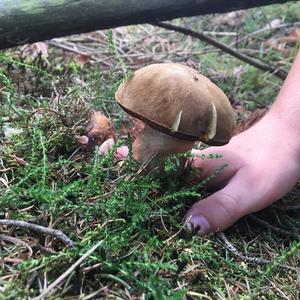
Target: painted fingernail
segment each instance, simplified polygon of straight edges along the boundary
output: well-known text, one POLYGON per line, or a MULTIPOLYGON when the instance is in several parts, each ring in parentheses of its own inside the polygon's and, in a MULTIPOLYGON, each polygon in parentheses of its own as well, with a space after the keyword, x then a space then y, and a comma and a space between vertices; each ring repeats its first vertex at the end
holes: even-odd
POLYGON ((199 234, 202 235, 206 235, 210 233, 212 231, 209 223, 206 218, 202 215, 192 215, 191 217, 187 219, 187 223, 186 225, 187 229, 191 231, 195 231, 199 234))

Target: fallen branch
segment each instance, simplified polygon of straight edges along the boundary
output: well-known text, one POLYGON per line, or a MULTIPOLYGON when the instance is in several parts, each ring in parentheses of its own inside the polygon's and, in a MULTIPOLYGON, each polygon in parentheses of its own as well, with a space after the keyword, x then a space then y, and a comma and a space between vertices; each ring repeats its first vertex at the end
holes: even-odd
POLYGON ((68 269, 62 274, 51 284, 37 297, 36 297, 31 300, 42 300, 48 295, 53 293, 53 289, 59 284, 68 276, 85 260, 102 244, 102 240, 101 240, 89 250, 81 257, 68 269))
POLYGON ((9 226, 13 226, 18 227, 25 228, 31 231, 37 232, 49 235, 56 238, 60 240, 67 246, 70 248, 74 248, 74 242, 63 233, 62 231, 54 229, 41 226, 36 224, 30 223, 23 221, 5 219, 1 219, 0 222, 0 226, 5 226, 3 225, 9 226))
POLYGON ((78 50, 75 44, 73 44, 75 47, 68 46, 63 44, 61 40, 57 39, 53 39, 49 41, 48 40, 48 44, 50 44, 50 45, 61 49, 66 50, 73 53, 81 55, 85 55, 89 56, 91 55, 85 52, 78 50))
POLYGON ((1 26, 0 35, 0 49, 3 49, 15 46, 72 34, 92 31, 128 25, 158 21, 169 20, 174 18, 224 12, 271 4, 289 2, 286 0, 245 0, 241 1, 235 0, 228 1, 218 0, 147 0, 116 0, 112 1, 102 0, 65 0, 61 1, 53 0, 40 0, 22 1, 0 0, 0 22, 1 26))
POLYGON ((228 250, 233 254, 244 261, 250 263, 259 265, 263 265, 272 264, 273 267, 279 267, 279 268, 288 270, 295 271, 299 274, 300 269, 289 265, 276 263, 276 257, 274 260, 270 260, 258 257, 254 257, 246 255, 245 255, 240 252, 232 245, 223 232, 218 232, 220 233, 217 233, 218 238, 223 242, 228 250))
MULTIPOLYGON (((255 35, 263 33, 267 31, 272 31, 283 28, 291 27, 295 27, 300 26, 300 22, 294 22, 292 23, 285 23, 272 26, 268 25, 265 27, 257 30, 246 35, 245 38, 256 36, 255 35)), ((239 40, 238 38, 237 43, 243 40, 244 38, 242 38, 239 40)))
POLYGON ((201 40, 223 51, 224 52, 229 54, 263 71, 272 73, 279 78, 283 80, 286 78, 287 74, 284 70, 281 69, 257 59, 255 59, 232 48, 200 32, 195 31, 184 27, 173 25, 169 23, 161 22, 155 22, 157 23, 152 23, 152 25, 182 33, 201 40))
POLYGON ((245 35, 241 36, 234 40, 231 44, 231 46, 238 45, 242 42, 250 38, 253 38, 257 35, 267 32, 271 32, 275 31, 279 29, 285 28, 294 27, 300 26, 300 22, 294 22, 292 23, 285 23, 272 26, 270 24, 266 26, 265 27, 249 33, 245 35))

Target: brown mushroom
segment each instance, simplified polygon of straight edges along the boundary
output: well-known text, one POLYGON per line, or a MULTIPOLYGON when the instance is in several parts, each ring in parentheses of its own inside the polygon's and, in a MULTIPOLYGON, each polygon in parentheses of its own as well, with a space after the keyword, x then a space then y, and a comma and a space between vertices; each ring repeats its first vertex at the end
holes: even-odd
POLYGON ((91 111, 89 116, 89 120, 86 128, 87 134, 79 137, 79 141, 81 144, 86 146, 87 151, 92 151, 97 144, 99 147, 99 154, 102 155, 107 153, 111 149, 115 142, 115 135, 111 123, 107 117, 103 115, 101 111, 91 111))
POLYGON ((116 100, 123 110, 146 123, 145 128, 133 143, 133 156, 136 160, 144 162, 154 155, 163 156, 175 153, 183 153, 193 148, 195 141, 201 141, 209 145, 222 145, 228 143, 232 135, 234 127, 234 118, 232 109, 229 101, 225 94, 211 81, 191 68, 180 64, 168 63, 148 65, 136 71, 131 79, 122 83, 119 87, 115 95, 116 100))

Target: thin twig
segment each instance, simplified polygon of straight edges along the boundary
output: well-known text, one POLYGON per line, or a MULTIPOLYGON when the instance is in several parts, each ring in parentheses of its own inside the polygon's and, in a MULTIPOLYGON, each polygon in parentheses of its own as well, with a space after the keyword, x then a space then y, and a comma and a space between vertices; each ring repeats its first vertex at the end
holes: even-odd
POLYGON ((9 226, 13 226, 25 228, 31 231, 37 232, 50 235, 50 236, 55 237, 60 240, 67 246, 70 248, 74 248, 74 242, 63 233, 62 231, 45 227, 36 224, 30 223, 24 221, 5 219, 1 219, 0 222, 0 226, 5 226, 3 225, 9 226))
MULTIPOLYGON (((72 48, 72 46, 63 44, 61 40, 59 39, 53 39, 47 42, 51 45, 51 46, 65 50, 73 53, 81 55, 88 56, 90 60, 96 60, 96 57, 95 57, 90 53, 85 52, 81 51, 77 48, 75 44, 74 43, 72 48)), ((104 65, 109 66, 111 65, 107 63, 103 60, 100 60, 104 65)))
POLYGON ((16 245, 20 245, 26 247, 29 251, 29 257, 31 257, 33 253, 33 251, 31 247, 30 248, 29 244, 19 239, 12 237, 6 235, 0 234, 0 241, 7 241, 16 245))
POLYGON ((298 273, 300 271, 299 268, 284 264, 277 264, 275 260, 270 260, 258 257, 254 257, 242 254, 242 253, 237 250, 227 238, 223 232, 218 232, 220 233, 217 233, 218 238, 223 242, 228 250, 233 254, 244 261, 254 264, 263 265, 270 264, 274 264, 274 267, 278 267, 283 269, 295 271, 298 273))
MULTIPOLYGON (((283 28, 292 27, 300 26, 300 22, 295 22, 293 23, 286 23, 275 25, 273 26, 269 25, 265 27, 250 33, 249 34, 244 37, 246 38, 251 37, 258 34, 262 33, 266 31, 271 31, 283 28)), ((238 42, 240 41, 242 40, 238 40, 238 42)))
POLYGON ((77 267, 93 253, 103 242, 102 240, 101 240, 89 250, 81 257, 68 269, 62 274, 51 284, 38 296, 32 299, 33 300, 43 300, 47 295, 52 294, 55 287, 59 284, 74 271, 77 267))
POLYGON ((68 46, 62 43, 63 41, 60 39, 53 39, 49 41, 48 40, 48 45, 49 44, 54 47, 58 48, 81 55, 86 55, 88 56, 90 54, 81 51, 77 49, 76 45, 74 44, 73 43, 74 47, 68 46))
POLYGON ((197 32, 190 29, 184 27, 178 26, 163 22, 157 22, 152 24, 152 25, 179 32, 201 40, 216 47, 229 54, 263 71, 271 72, 272 73, 279 78, 283 80, 286 78, 287 74, 284 70, 281 69, 257 59, 255 59, 232 48, 200 32, 197 32))
POLYGON ((217 36, 217 35, 222 36, 236 36, 239 34, 236 32, 230 32, 214 31, 204 31, 203 34, 205 34, 217 36))
POLYGON ((127 289, 131 289, 131 286, 125 282, 125 281, 118 277, 112 274, 100 274, 100 277, 112 280, 117 282, 124 286, 127 289))
POLYGON ((105 286, 97 290, 92 292, 92 293, 87 295, 82 298, 82 300, 96 299, 95 296, 96 296, 103 291, 105 291, 107 288, 107 286, 105 286))

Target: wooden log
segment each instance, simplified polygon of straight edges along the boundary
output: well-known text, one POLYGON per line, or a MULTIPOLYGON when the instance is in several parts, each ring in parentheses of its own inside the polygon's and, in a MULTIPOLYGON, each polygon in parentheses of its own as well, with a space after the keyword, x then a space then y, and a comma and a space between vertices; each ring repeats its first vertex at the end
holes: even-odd
POLYGON ((204 0, 91 0, 0 0, 0 49, 3 49, 27 43, 49 39, 56 37, 108 28, 133 24, 153 22, 172 19, 173 18, 200 15, 214 13, 219 13, 258 6, 287 2, 287 0, 204 0))

